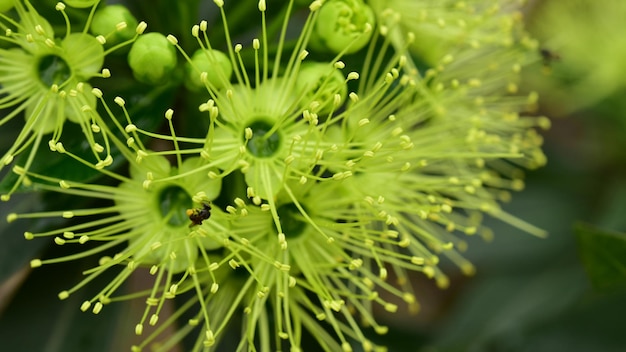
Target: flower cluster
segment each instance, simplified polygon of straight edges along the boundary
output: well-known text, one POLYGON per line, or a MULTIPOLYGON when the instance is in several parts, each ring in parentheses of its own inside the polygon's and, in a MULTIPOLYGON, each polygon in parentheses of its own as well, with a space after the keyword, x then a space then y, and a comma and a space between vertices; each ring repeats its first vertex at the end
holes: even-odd
MULTIPOLYGON (((316 0, 305 6, 294 0, 273 8, 261 0, 254 7, 246 1, 245 18, 229 17, 227 3, 215 0, 212 9, 221 19, 221 26, 201 20, 184 37, 154 32, 136 37, 147 28, 143 23, 117 42, 135 42, 128 54, 128 66, 136 80, 154 86, 179 82, 197 111, 176 107, 163 111, 166 128, 155 133, 133 117, 132 102, 90 86, 85 80, 110 74, 101 68, 106 54, 104 33, 95 37, 71 28, 61 2, 56 6, 68 23, 62 40, 28 2, 14 2, 21 21, 2 16, 18 30, 6 29, 10 49, 2 49, 0 76, 4 108, 12 108, 7 120, 24 111, 27 118, 24 129, 2 161, 9 166, 15 155, 31 147, 28 160, 15 162, 13 170, 31 191, 59 193, 92 201, 95 206, 30 213, 10 213, 7 220, 66 217, 67 225, 23 234, 27 240, 50 236, 57 245, 76 246, 76 253, 63 257, 31 260, 32 267, 98 256, 98 262, 76 286, 58 293, 64 300, 104 272, 115 272, 114 279, 79 308, 96 314, 112 302, 144 297, 145 313, 137 319, 135 333, 143 336, 146 325, 156 326, 133 351, 153 345, 165 328, 178 324, 180 330, 152 347, 166 351, 190 334, 197 337, 192 350, 213 349, 224 339, 226 329, 240 322, 238 350, 301 349, 304 335, 311 335, 325 351, 376 350, 367 329, 383 335, 388 329, 376 321, 375 309, 396 312, 401 301, 414 313, 420 309, 408 275, 419 271, 445 289, 450 281, 437 264, 445 257, 470 276, 475 269, 461 254, 467 247, 463 237, 477 234, 489 239, 493 233, 481 223, 486 214, 542 236, 543 232, 502 211, 499 204, 524 187, 521 169, 539 167, 545 162, 537 129, 549 126, 545 118, 523 116, 536 102, 536 94, 520 95, 518 86, 521 69, 535 58, 536 44, 521 30, 521 15, 515 1, 410 1, 316 0), (67 178, 29 168, 40 140, 51 131, 50 157, 65 159, 69 167, 86 168, 99 175, 94 179, 67 178), (63 144, 61 133, 66 118, 80 125, 96 159, 87 158, 63 144), (146 269, 152 277, 152 289, 125 294, 120 288, 130 276, 146 269), (232 30, 256 17, 253 39, 232 30), (162 314, 164 305, 175 298, 184 302, 172 316, 162 314), (192 317, 180 324, 182 315, 192 317), (442 44, 431 49, 433 40, 442 44)), ((92 1, 93 28, 109 28, 104 20, 129 18, 92 1)), ((127 26, 114 25, 109 37, 127 26)))

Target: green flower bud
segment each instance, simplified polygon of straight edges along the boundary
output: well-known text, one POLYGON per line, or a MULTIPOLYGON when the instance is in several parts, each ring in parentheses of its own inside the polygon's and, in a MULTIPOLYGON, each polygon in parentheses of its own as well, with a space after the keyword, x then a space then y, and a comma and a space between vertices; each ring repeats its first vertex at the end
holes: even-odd
POLYGON ((342 105, 345 100, 347 93, 347 85, 343 76, 339 70, 330 67, 327 63, 304 63, 300 69, 295 85, 296 93, 299 97, 302 96, 301 103, 304 104, 303 108, 307 108, 312 101, 316 101, 321 104, 316 111, 320 115, 326 114, 342 105), (340 98, 335 102, 335 97, 338 94, 340 98))
POLYGON ((7 11, 14 7, 14 5, 13 0, 0 0, 0 13, 6 12, 7 11))
POLYGON ((202 79, 203 74, 206 73, 206 81, 216 89, 220 89, 224 87, 231 77, 233 70, 231 62, 228 56, 222 52, 217 50, 207 50, 199 49, 191 56, 191 61, 186 64, 186 79, 185 84, 188 89, 198 91, 205 88, 205 84, 202 79))
POLYGON ((313 41, 321 44, 331 51, 338 53, 344 50, 347 54, 356 52, 361 49, 369 43, 375 21, 375 16, 372 9, 361 0, 332 0, 325 3, 319 11, 318 17, 313 34, 313 41))
POLYGON ((128 61, 131 68, 136 79, 142 82, 150 84, 158 84, 164 82, 169 76, 175 67, 177 62, 175 49, 166 38, 165 36, 159 33, 154 32, 140 36, 133 45, 128 56, 128 61))
POLYGON ((136 28, 138 23, 136 19, 126 7, 122 5, 111 5, 98 10, 94 15, 91 26, 91 32, 95 35, 104 35, 109 43, 118 43, 125 40, 128 40, 134 37, 136 28), (118 25, 123 22, 126 24, 126 28, 118 29, 118 25))
POLYGON ((85 8, 90 7, 98 3, 100 1, 98 0, 64 0, 66 1, 62 1, 69 6, 77 8, 85 8))

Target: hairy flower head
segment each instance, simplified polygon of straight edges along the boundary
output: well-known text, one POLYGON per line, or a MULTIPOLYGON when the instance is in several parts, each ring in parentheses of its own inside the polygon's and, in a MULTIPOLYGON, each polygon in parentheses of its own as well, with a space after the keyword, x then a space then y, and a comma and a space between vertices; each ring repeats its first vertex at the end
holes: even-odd
POLYGON ((367 0, 370 5, 375 9, 380 21, 391 29, 389 34, 396 44, 405 41, 409 34, 415 37, 411 49, 419 59, 429 64, 434 64, 442 57, 450 53, 471 48, 475 49, 487 46, 509 47, 515 42, 521 18, 520 8, 526 0, 488 0, 460 1, 446 0, 442 1, 430 0, 422 1, 400 0, 367 0))
MULTIPOLYGON (((95 296, 82 304, 81 311, 92 309, 96 314, 109 302, 141 296, 146 296, 146 315, 138 322, 136 333, 141 334, 145 321, 155 326, 165 300, 174 298, 179 293, 196 290, 200 295, 209 281, 216 282, 212 271, 220 266, 211 260, 208 252, 223 246, 223 240, 228 238, 229 214, 209 205, 220 193, 221 181, 202 173, 195 172, 199 165, 199 157, 192 157, 182 160, 177 138, 171 124, 171 134, 163 137, 175 144, 172 152, 156 152, 147 149, 141 141, 142 135, 159 136, 142 130, 132 123, 125 108, 125 101, 118 96, 115 100, 128 120, 126 127, 120 125, 98 89, 94 89, 93 94, 100 99, 117 127, 117 132, 109 131, 111 141, 130 165, 129 176, 112 171, 86 160, 57 144, 56 152, 73 159, 80 165, 99 171, 105 178, 101 184, 81 182, 22 171, 30 178, 37 189, 100 200, 106 205, 101 207, 72 209, 26 214, 10 214, 8 219, 12 221, 24 218, 53 218, 60 217, 73 220, 72 224, 40 233, 27 232, 23 235, 29 240, 41 237, 53 237, 57 245, 84 246, 88 243, 99 243, 95 246, 66 257, 30 261, 32 267, 74 260, 95 255, 102 256, 96 266, 85 273, 87 277, 75 286, 59 293, 59 298, 65 299, 96 277, 108 271, 118 271, 117 276, 95 296), (146 269, 154 276, 154 288, 146 292, 132 293, 128 296, 119 293, 118 289, 133 272, 146 269), (199 209, 206 209, 206 215, 192 222, 190 214, 199 209), (207 276, 201 284, 198 280, 198 271, 207 276), (175 164, 171 165, 166 155, 174 155, 175 164), (117 181, 118 185, 108 185, 111 181, 117 181), (109 254, 114 247, 118 252, 109 254), (124 139, 118 139, 117 134, 121 134, 124 139)), ((167 110, 165 116, 170 122, 173 117, 173 110, 167 110)), ((102 129, 109 129, 105 123, 102 129)), ((85 114, 94 113, 86 110, 85 114)))

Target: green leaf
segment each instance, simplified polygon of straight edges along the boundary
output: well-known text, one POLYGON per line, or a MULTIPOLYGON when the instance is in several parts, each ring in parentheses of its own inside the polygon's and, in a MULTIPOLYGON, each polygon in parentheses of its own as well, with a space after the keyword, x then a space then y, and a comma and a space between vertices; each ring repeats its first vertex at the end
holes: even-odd
MULTIPOLYGON (((82 312, 79 308, 83 301, 92 299, 112 278, 114 273, 107 273, 97 278, 84 288, 70 295, 68 299, 60 301, 57 295, 60 291, 68 289, 84 278, 80 271, 94 266, 93 259, 45 266, 35 269, 13 297, 0 317, 0 339, 3 351, 79 352, 77 351, 105 352, 112 351, 111 346, 125 303, 107 304, 97 316, 90 311, 82 312)), ((45 256, 56 257, 64 254, 59 252, 63 248, 54 248, 55 253, 49 253, 45 256)))
POLYGON ((543 326, 546 321, 557 320, 561 315, 570 310, 583 294, 587 288, 582 270, 574 265, 560 263, 559 265, 551 265, 542 270, 523 275, 512 272, 492 277, 484 276, 471 284, 447 318, 447 323, 437 333, 431 346, 422 351, 435 350, 442 352, 473 351, 533 351, 524 347, 533 343, 530 334, 537 326, 543 326))
MULTIPOLYGON (((9 224, 3 217, 0 221, 0 241, 2 244, 0 247, 0 283, 4 282, 5 280, 19 269, 25 266, 45 245, 50 244, 50 240, 43 240, 29 241, 25 240, 23 233, 27 231, 36 232, 40 231, 44 228, 49 227, 54 221, 50 219, 37 219, 30 221, 16 221, 9 224)), ((0 214, 4 214, 5 216, 11 212, 20 212, 28 210, 35 211, 39 211, 43 209, 43 200, 41 194, 31 193, 32 194, 16 195, 11 203, 0 202, 0 214)))
POLYGON ((575 231, 578 243, 580 256, 593 286, 596 290, 603 291, 610 291, 626 288, 626 234, 602 230, 587 224, 576 224, 575 231))

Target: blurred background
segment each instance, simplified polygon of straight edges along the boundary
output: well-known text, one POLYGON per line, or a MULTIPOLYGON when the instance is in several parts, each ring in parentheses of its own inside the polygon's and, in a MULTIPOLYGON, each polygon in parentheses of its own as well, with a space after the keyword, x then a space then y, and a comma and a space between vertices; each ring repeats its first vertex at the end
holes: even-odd
MULTIPOLYGON (((512 214, 549 232, 547 239, 537 238, 496 220, 489 223, 496 235, 490 244, 471 237, 466 255, 477 267, 477 275, 467 278, 454 267, 446 268, 451 277, 451 286, 442 292, 429 281, 417 276, 413 280, 423 310, 417 315, 401 312, 388 316, 379 311, 381 323, 389 325, 389 334, 371 339, 388 346, 390 351, 626 351, 626 176, 626 0, 538 0, 528 2, 527 17, 528 30, 541 41, 543 61, 529 68, 525 88, 540 92, 540 113, 551 118, 553 127, 544 134, 548 166, 528 172, 525 191, 515 194, 505 209, 512 214)), ((109 351, 128 350, 127 332, 134 328, 133 309, 143 310, 143 302, 134 306, 112 305, 97 317, 81 313, 76 307, 91 294, 89 287, 61 304, 56 294, 79 280, 81 269, 73 263, 31 271, 25 262, 15 266, 5 265, 14 257, 35 257, 42 248, 30 242, 26 243, 21 235, 28 224, 9 225, 3 222, 1 226, 0 259, 0 349, 6 351, 109 351)), ((12 204, 0 203, 0 213, 5 214, 34 206, 43 201, 36 196, 25 196, 12 204)), ((62 248, 51 247, 45 252, 47 257, 58 256, 62 248)), ((132 284, 142 285, 140 276, 132 284)))

